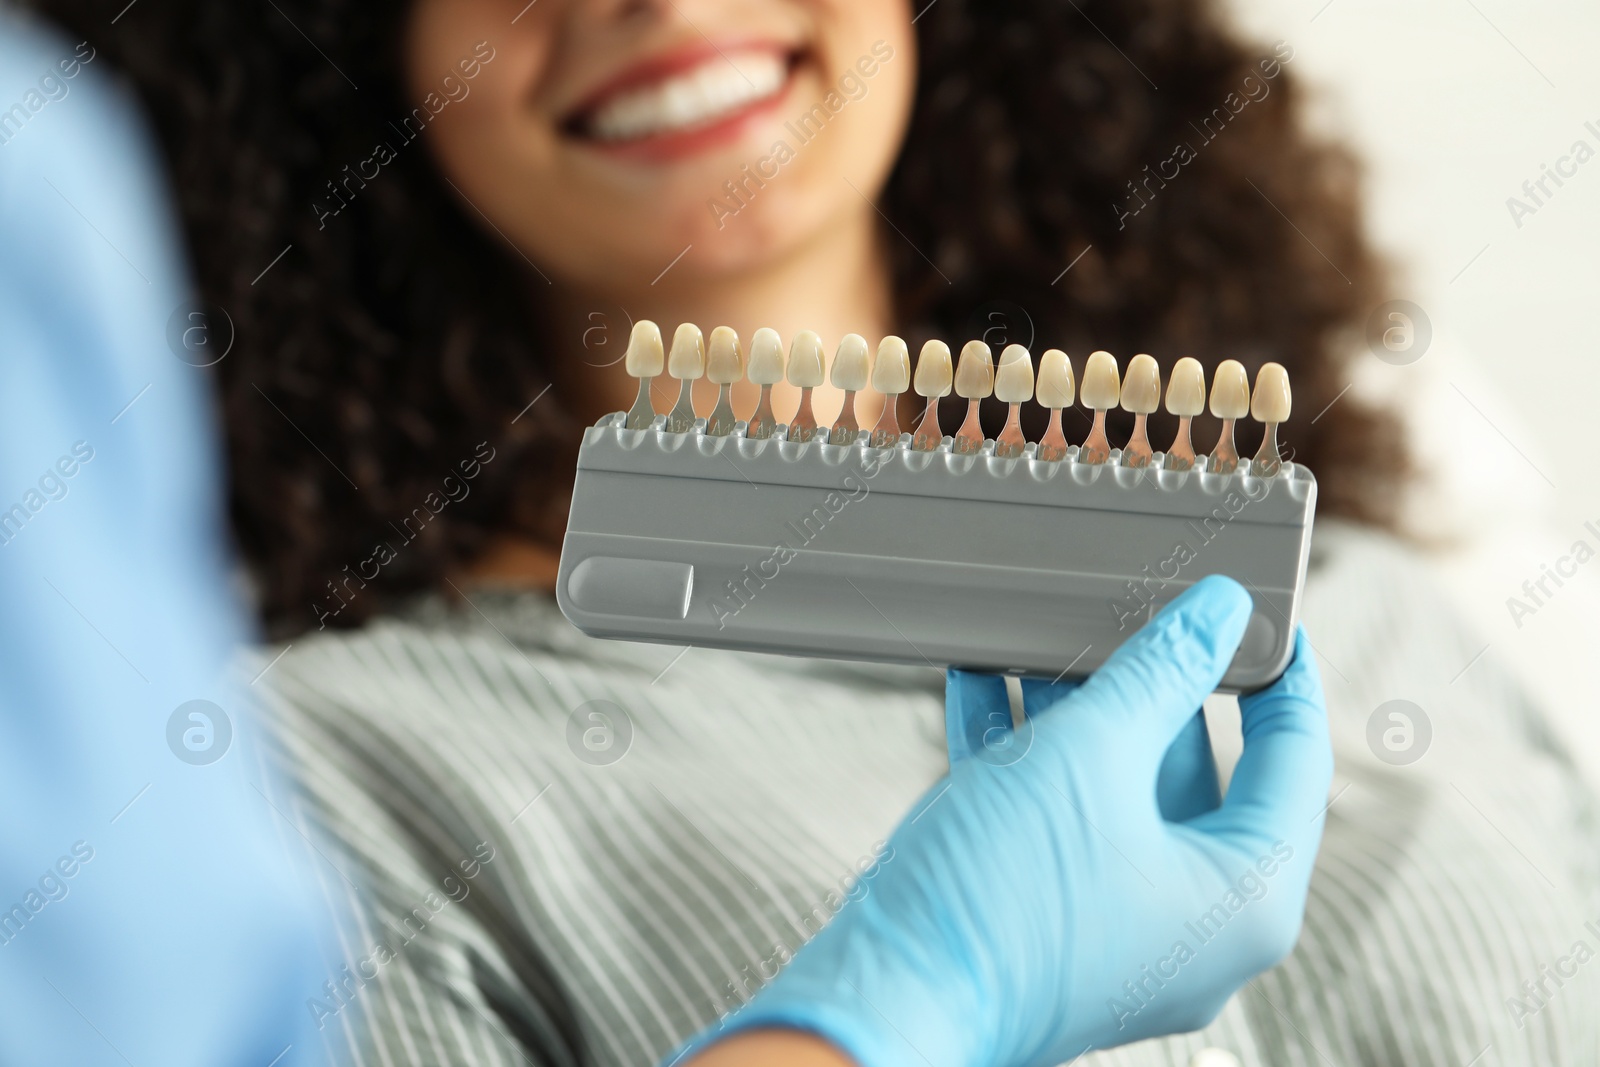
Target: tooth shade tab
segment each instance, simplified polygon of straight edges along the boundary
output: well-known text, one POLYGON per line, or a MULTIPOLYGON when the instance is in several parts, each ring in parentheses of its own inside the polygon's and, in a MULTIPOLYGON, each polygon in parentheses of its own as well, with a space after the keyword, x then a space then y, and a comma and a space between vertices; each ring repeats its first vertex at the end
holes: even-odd
POLYGON ((845 336, 838 347, 830 372, 830 382, 834 387, 849 391, 860 391, 867 388, 870 370, 870 359, 868 342, 861 335, 852 333, 845 336))
POLYGON ((660 375, 664 368, 664 349, 662 335, 657 324, 649 320, 639 320, 632 327, 625 359, 625 368, 629 375, 638 378, 650 378, 660 375))
POLYGON ((1124 374, 1120 394, 1120 404, 1124 410, 1137 414, 1151 414, 1159 408, 1161 396, 1159 365, 1155 359, 1147 354, 1138 354, 1131 358, 1124 374))
POLYGON ((719 385, 736 383, 742 379, 744 371, 743 353, 737 333, 728 326, 719 326, 713 329, 708 342, 707 365, 707 376, 711 382, 719 385))
POLYGON ((785 360, 783 343, 778 333, 770 328, 764 327, 756 330, 751 339, 746 377, 753 383, 759 385, 774 385, 785 380, 785 360))
POLYGON ((1192 357, 1182 357, 1174 366, 1167 386, 1165 405, 1170 414, 1181 417, 1194 417, 1203 414, 1205 407, 1205 389, 1204 370, 1200 362, 1192 357))
POLYGON ((1071 365, 1066 353, 1059 349, 1049 349, 1040 358, 1037 380, 1037 400, 1046 409, 1066 408, 1072 405, 1075 397, 1075 384, 1071 365))
POLYGON ((682 323, 675 332, 668 359, 668 371, 673 378, 684 380, 698 379, 704 376, 706 355, 704 340, 701 330, 694 323, 682 323))
POLYGON ((939 340, 929 340, 921 348, 915 373, 914 388, 918 395, 928 398, 943 397, 951 392, 953 380, 952 359, 948 345, 939 340))
POLYGON ((976 399, 992 396, 994 382, 993 360, 990 345, 980 340, 966 342, 961 351, 954 381, 956 394, 963 398, 976 399))
POLYGON ((1250 389, 1247 373, 1242 363, 1229 359, 1219 364, 1215 370, 1209 403, 1211 415, 1226 419, 1243 419, 1250 411, 1250 389))
POLYGON ((905 341, 898 336, 890 335, 880 341, 872 369, 871 384, 874 389, 888 395, 898 395, 906 391, 910 383, 909 349, 905 341))
POLYGON ((1108 410, 1116 407, 1119 401, 1120 387, 1117 360, 1108 352, 1102 350, 1091 353, 1086 363, 1081 388, 1081 402, 1092 410, 1108 410))
POLYGON ((1262 365, 1258 372, 1250 407, 1251 416, 1258 422, 1269 424, 1279 424, 1289 420, 1291 409, 1291 392, 1287 372, 1283 366, 1275 362, 1269 362, 1262 365))
POLYGON ((823 357, 823 345, 820 337, 812 331, 802 331, 795 336, 790 349, 787 373, 789 383, 802 388, 814 388, 822 385, 824 380, 823 357))
POLYGON ((1019 344, 1010 344, 1002 351, 994 381, 994 394, 1000 401, 1010 404, 1019 404, 1027 401, 1033 397, 1034 376, 1031 356, 1026 348, 1019 344))

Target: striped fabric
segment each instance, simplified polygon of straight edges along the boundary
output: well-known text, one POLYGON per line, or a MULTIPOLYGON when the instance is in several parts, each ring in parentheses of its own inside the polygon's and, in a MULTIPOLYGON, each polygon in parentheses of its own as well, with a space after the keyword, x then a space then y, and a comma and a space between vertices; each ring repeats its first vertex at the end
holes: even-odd
MULTIPOLYGON (((471 590, 465 605, 431 599, 356 633, 302 638, 272 671, 274 751, 299 783, 295 811, 318 845, 328 902, 350 915, 324 997, 307 1003, 337 1060, 357 1064, 649 1064, 748 997, 834 912, 911 802, 944 772, 942 677, 934 670, 872 667, 594 641, 572 630, 545 596, 471 590)), ((1320 528, 1305 617, 1326 681, 1339 766, 1304 933, 1292 958, 1246 987, 1206 1031, 1084 1056, 1085 1065, 1182 1065, 1204 1047, 1227 1049, 1245 1065, 1600 1064, 1600 1054, 1600 834, 1595 801, 1515 683, 1458 623, 1415 559, 1383 537, 1327 522, 1320 528), (1432 721, 1432 745, 1417 763, 1390 767, 1368 748, 1368 717, 1393 698, 1415 701, 1432 721)), ((1223 763, 1239 743, 1225 727, 1232 701, 1209 705, 1223 763)))

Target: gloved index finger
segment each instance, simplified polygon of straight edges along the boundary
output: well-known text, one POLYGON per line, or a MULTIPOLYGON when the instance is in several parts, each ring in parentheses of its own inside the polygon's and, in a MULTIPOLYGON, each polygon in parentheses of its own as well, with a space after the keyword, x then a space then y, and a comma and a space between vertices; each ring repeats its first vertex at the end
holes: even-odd
POLYGON ((1215 690, 1239 646, 1251 613, 1251 598, 1239 583, 1219 575, 1206 576, 1167 605, 1125 643, 1083 685, 1069 703, 1082 707, 1091 703, 1133 735, 1148 740, 1152 764, 1158 762, 1204 700, 1215 690))
POLYGON ((964 759, 1005 750, 1014 743, 1010 705, 1003 676, 950 668, 946 676, 946 737, 951 767, 964 759))

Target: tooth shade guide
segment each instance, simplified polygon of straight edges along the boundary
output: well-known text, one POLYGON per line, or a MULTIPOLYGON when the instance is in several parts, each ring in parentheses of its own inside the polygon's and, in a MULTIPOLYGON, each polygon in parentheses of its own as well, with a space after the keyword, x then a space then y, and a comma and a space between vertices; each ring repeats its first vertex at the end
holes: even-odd
MULTIPOLYGON (((1210 521, 1222 496, 1243 484, 1237 479, 1038 463, 891 450, 712 440, 697 448, 662 433, 623 432, 616 417, 583 437, 557 586, 561 609, 577 627, 596 636, 917 664, 961 664, 999 672, 1016 667, 1035 678, 1078 677, 1096 668, 1128 633, 1122 620, 1143 621, 1147 602, 1132 594, 1151 563, 1210 521), (814 581, 768 583, 753 606, 722 594, 747 576, 739 568, 772 552, 773 532, 795 515, 785 500, 810 499, 854 469, 872 477, 872 519, 801 551, 814 581), (914 649, 847 583, 848 576, 877 603, 958 602, 973 625, 952 627, 925 613, 901 613, 914 649), (1088 523, 1095 528, 1090 554, 1063 550, 1060 533, 1088 523), (995 565, 1028 581, 995 582, 995 565), (707 596, 718 597, 725 610, 710 611, 707 596), (661 528, 660 515, 672 515, 671 530, 661 528)), ((1231 519, 1227 534, 1204 547, 1206 567, 1253 585, 1253 639, 1223 679, 1223 688, 1252 692, 1271 683, 1291 658, 1316 494, 1315 480, 1297 464, 1287 464, 1272 482, 1250 480, 1252 505, 1231 519)), ((1114 414, 1107 421, 1120 440, 1133 420, 1114 414)), ((863 423, 878 415, 875 398, 859 412, 863 423)), ((832 414, 837 395, 814 398, 832 414)), ((793 398, 780 396, 780 410, 793 409, 793 398)))
MULTIPOLYGON (((924 345, 913 375, 908 359, 887 383, 913 386, 925 401, 910 434, 903 433, 896 393, 883 394, 881 408, 874 408, 878 369, 875 361, 867 372, 867 388, 853 389, 863 370, 835 359, 811 359, 820 352, 820 339, 804 330, 796 340, 816 348, 785 360, 780 341, 772 334, 765 357, 778 365, 762 370, 741 358, 737 335, 721 326, 703 340, 694 324, 681 325, 662 369, 679 380, 675 401, 659 422, 654 378, 641 376, 634 405, 614 424, 636 430, 657 427, 673 433, 699 432, 709 437, 737 435, 756 441, 776 435, 799 444, 815 440, 841 446, 868 444, 876 448, 1016 458, 1093 465, 1110 463, 1135 469, 1153 465, 1176 473, 1196 469, 1222 475, 1243 471, 1259 478, 1276 478, 1288 467, 1280 452, 1278 422, 1262 416, 1287 414, 1288 375, 1276 364, 1264 364, 1254 383, 1237 361, 1224 361, 1216 370, 1217 387, 1206 391, 1204 369, 1191 358, 1180 359, 1167 383, 1149 356, 1136 356, 1120 374, 1108 353, 1100 353, 1098 380, 1092 363, 1085 366, 1086 389, 1075 398, 1103 405, 1114 389, 1118 406, 1131 412, 1132 431, 1124 448, 1112 448, 1107 429, 1127 430, 1126 416, 1109 416, 1107 406, 1090 406, 1091 426, 1084 444, 1074 447, 1065 430, 1064 408, 1047 404, 1063 397, 1063 384, 1054 378, 1046 391, 1045 361, 1054 359, 1069 376, 1072 365, 1059 350, 1048 350, 1024 387, 1005 372, 1030 358, 1020 346, 1008 346, 996 365, 992 349, 975 341, 964 347, 962 355, 976 362, 962 372, 951 366, 939 381, 939 343, 924 345), (1194 414, 1208 407, 1219 419, 1218 440, 1209 455, 1195 453, 1194 414), (967 400, 967 411, 954 438, 945 438, 938 402, 953 390, 967 400), (1150 445, 1152 402, 1175 417, 1176 429, 1169 448, 1156 452, 1150 445), (1263 424, 1260 452, 1251 461, 1238 453, 1239 418, 1248 416, 1263 424), (991 442, 983 436, 982 396, 990 395, 1008 405, 1003 428, 991 442), (1037 444, 1030 446, 1021 407, 1032 399, 1049 415, 1037 444), (838 413, 831 427, 817 424, 816 408, 832 408, 838 396, 838 413), (794 416, 780 423, 774 404, 795 404, 794 416), (739 421, 736 412, 753 403, 749 423, 739 421), (856 409, 862 392, 870 395, 865 414, 856 409), (715 403, 708 417, 698 418, 695 409, 715 403)), ((648 352, 628 360, 629 369, 649 367, 648 352)))

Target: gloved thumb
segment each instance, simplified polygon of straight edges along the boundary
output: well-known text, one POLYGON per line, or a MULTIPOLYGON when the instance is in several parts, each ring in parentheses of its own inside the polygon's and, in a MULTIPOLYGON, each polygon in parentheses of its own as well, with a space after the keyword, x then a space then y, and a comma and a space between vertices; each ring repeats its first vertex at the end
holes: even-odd
POLYGON ((1167 605, 1117 649, 1066 703, 1076 709, 1090 709, 1108 726, 1140 741, 1152 771, 1220 682, 1238 648, 1251 615, 1252 599, 1238 582, 1214 574, 1201 579, 1167 605))

